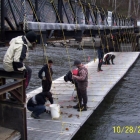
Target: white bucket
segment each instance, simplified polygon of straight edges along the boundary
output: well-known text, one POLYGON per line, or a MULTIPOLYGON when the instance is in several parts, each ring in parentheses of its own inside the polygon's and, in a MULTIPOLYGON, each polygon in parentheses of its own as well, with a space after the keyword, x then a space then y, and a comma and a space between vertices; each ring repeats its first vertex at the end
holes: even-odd
POLYGON ((52 119, 59 119, 60 115, 60 105, 56 104, 51 104, 50 107, 52 119))

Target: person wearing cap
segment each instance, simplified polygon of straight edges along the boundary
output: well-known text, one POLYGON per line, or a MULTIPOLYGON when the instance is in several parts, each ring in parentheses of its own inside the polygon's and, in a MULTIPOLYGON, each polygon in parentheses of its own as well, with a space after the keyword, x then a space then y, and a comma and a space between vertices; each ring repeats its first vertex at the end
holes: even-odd
POLYGON ((39 71, 38 73, 38 77, 42 80, 42 91, 45 92, 49 92, 51 88, 52 82, 52 78, 53 72, 52 67, 53 61, 52 60, 48 60, 48 63, 43 66, 39 71))
POLYGON ((74 67, 75 65, 78 69, 78 71, 77 75, 74 75, 72 76, 74 81, 77 83, 77 93, 78 99, 79 101, 77 105, 73 106, 74 109, 78 109, 78 111, 86 111, 87 109, 87 99, 88 101, 87 94, 88 78, 88 71, 86 67, 78 60, 75 60, 74 63, 74 67), (83 103, 82 105, 82 101, 83 99, 83 103))
POLYGON ((31 117, 32 117, 36 119, 39 119, 40 118, 39 115, 45 112, 46 112, 47 114, 48 110, 46 110, 45 104, 47 101, 48 99, 52 105, 53 104, 53 100, 52 95, 50 92, 42 92, 40 93, 39 93, 34 96, 28 100, 27 105, 27 109, 33 113, 31 113, 31 117))
POLYGON ((101 68, 103 61, 104 54, 103 51, 102 46, 100 46, 97 51, 98 55, 99 63, 98 61, 98 66, 97 70, 98 72, 103 71, 101 68))
POLYGON ((25 71, 26 84, 25 87, 27 88, 28 85, 30 80, 32 71, 29 67, 24 65, 23 61, 24 61, 26 57, 27 59, 28 50, 31 49, 32 51, 36 42, 37 36, 34 31, 30 31, 24 36, 19 36, 12 39, 9 44, 10 44, 10 45, 7 50, 3 60, 3 66, 4 70, 8 72, 15 71, 25 71))

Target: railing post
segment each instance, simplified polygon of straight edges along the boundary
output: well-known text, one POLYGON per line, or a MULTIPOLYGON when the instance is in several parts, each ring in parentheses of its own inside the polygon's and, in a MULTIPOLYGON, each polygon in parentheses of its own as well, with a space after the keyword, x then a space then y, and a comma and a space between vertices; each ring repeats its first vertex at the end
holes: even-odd
POLYGON ((4 1, 6 0, 1 0, 1 25, 0 29, 1 27, 0 39, 3 43, 5 40, 5 29, 4 25, 5 27, 4 20, 4 1))
POLYGON ((58 0, 58 14, 59 12, 60 21, 58 20, 59 22, 61 21, 63 24, 63 20, 62 9, 62 0, 58 0))
POLYGON ((90 13, 88 6, 86 6, 86 16, 87 20, 86 18, 86 24, 89 24, 89 11, 90 13))

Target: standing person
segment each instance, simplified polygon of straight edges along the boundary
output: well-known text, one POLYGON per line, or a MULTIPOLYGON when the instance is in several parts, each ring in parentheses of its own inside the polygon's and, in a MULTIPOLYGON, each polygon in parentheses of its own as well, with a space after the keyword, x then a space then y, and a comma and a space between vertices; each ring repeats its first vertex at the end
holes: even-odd
POLYGON ((73 75, 73 79, 77 84, 77 94, 79 102, 76 106, 73 106, 74 109, 78 109, 78 111, 87 111, 87 99, 88 101, 87 94, 88 78, 88 71, 86 67, 78 60, 75 60, 74 63, 74 67, 75 65, 78 69, 78 73, 77 75, 73 75), (83 99, 83 103, 82 105, 82 101, 83 99))
POLYGON ((36 119, 39 119, 40 118, 39 115, 45 112, 47 112, 45 105, 46 101, 49 100, 51 104, 53 104, 53 100, 52 95, 50 92, 43 92, 39 93, 28 100, 27 107, 29 111, 32 111, 31 116, 32 117, 36 119))
POLYGON ((104 55, 103 50, 101 45, 100 48, 99 46, 97 53, 98 51, 98 57, 99 61, 97 71, 100 72, 98 71, 103 71, 101 68, 103 61, 103 57, 104 55))
POLYGON ((41 91, 45 92, 49 92, 51 88, 52 82, 52 78, 53 72, 52 67, 53 61, 52 60, 48 60, 48 64, 45 64, 41 69, 38 74, 38 76, 41 80, 42 78, 42 88, 43 90, 41 91))
POLYGON ((31 68, 28 67, 30 66, 25 66, 23 62, 26 59, 28 52, 29 49, 33 50, 34 49, 37 37, 37 36, 34 31, 30 31, 24 36, 19 36, 15 38, 14 38, 10 41, 10 45, 7 51, 6 52, 6 53, 3 60, 3 66, 4 70, 9 72, 14 71, 25 71, 26 84, 25 86, 27 89, 27 87, 29 83, 31 78, 31 74, 32 72, 31 68))

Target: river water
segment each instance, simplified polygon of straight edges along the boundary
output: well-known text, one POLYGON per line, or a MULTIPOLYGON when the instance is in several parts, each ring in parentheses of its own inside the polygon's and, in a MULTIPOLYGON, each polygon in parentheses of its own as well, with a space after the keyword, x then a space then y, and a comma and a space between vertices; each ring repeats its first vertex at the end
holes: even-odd
MULTIPOLYGON (((140 57, 136 62, 123 78, 110 92, 105 99, 95 111, 74 137, 72 140, 140 140, 140 102, 140 72, 139 74, 140 68, 140 57)), ((65 75, 69 71, 70 67, 75 59, 80 59, 84 63, 93 60, 96 56, 96 50, 95 52, 91 49, 84 49, 84 51, 79 51, 74 48, 70 48, 66 49, 62 47, 54 47, 48 46, 46 50, 46 54, 48 58, 53 60, 54 64, 53 66, 54 74, 52 78, 54 80, 59 77, 65 75), (70 59, 70 64, 69 62, 70 59)), ((35 50, 29 52, 29 58, 26 62, 32 69, 32 76, 31 81, 28 87, 26 92, 31 91, 41 86, 41 82, 38 78, 38 70, 42 67, 44 62, 43 51, 42 47, 37 46, 35 50)), ((2 64, 2 60, 5 53, 7 47, 3 48, 0 48, 0 67, 2 64)))

